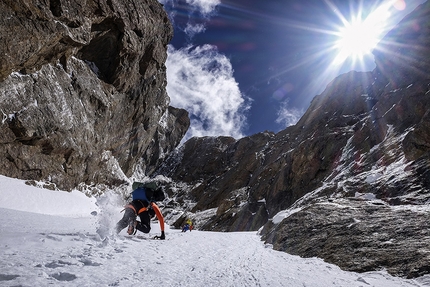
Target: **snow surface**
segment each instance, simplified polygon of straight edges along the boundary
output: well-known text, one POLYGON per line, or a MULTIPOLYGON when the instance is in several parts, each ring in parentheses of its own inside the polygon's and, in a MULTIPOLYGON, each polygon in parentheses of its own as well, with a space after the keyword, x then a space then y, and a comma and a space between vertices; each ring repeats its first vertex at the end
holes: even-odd
POLYGON ((343 271, 339 268, 316 258, 306 259, 273 250, 270 245, 265 245, 255 232, 225 233, 194 231, 185 233, 172 229, 166 229, 166 241, 152 240, 153 236, 159 234, 160 230, 157 222, 153 222, 151 233, 131 237, 126 235, 125 230, 119 235, 110 235, 103 241, 99 235, 101 226, 112 228, 121 217, 119 201, 112 195, 96 199, 87 197, 79 192, 52 191, 25 185, 23 181, 0 176, 0 286, 217 286, 363 286, 391 287, 396 286, 430 286, 430 277, 426 276, 413 280, 408 280, 390 276, 385 272, 370 272, 361 274, 343 271), (97 216, 91 215, 91 211, 99 211, 97 216))

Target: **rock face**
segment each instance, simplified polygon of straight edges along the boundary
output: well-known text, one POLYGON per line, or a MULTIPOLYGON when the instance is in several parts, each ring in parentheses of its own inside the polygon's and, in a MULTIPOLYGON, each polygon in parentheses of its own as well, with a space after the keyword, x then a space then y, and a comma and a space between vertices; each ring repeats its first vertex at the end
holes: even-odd
POLYGON ((419 206, 409 206, 393 207, 380 200, 368 200, 357 198, 348 198, 344 199, 335 199, 305 206, 301 211, 291 215, 275 228, 269 230, 263 238, 273 243, 274 249, 305 257, 319 257, 350 271, 363 272, 376 270, 384 268, 391 274, 408 278, 418 277, 430 273, 428 247, 430 240, 430 214, 427 207, 419 206))
MULTIPOLYGON (((264 225, 261 233, 266 242, 273 244, 274 248, 302 256, 318 256, 345 269, 359 272, 384 268, 394 275, 414 277, 429 273, 430 251, 430 239, 428 231, 428 204, 430 196, 430 1, 418 8, 389 33, 375 52, 377 66, 373 72, 350 72, 334 79, 322 94, 315 97, 307 111, 297 124, 276 134, 265 132, 237 140, 223 137, 191 139, 165 161, 157 173, 168 176, 182 185, 181 191, 172 192, 188 210, 186 216, 196 219, 202 215, 198 228, 221 231, 257 230, 264 225)), ((182 223, 185 216, 178 218, 177 225, 182 223)))
POLYGON ((180 141, 188 128, 189 119, 186 111, 169 107, 169 99, 166 93, 166 76, 165 71, 166 47, 172 36, 172 27, 161 5, 155 0, 137 1, 98 0, 94 1, 42 0, 33 1, 15 0, 5 0, 0 3, 0 94, 0 109, 2 117, 0 128, 0 174, 23 179, 48 181, 63 189, 71 189, 82 183, 88 185, 96 184, 119 185, 136 171, 136 167, 149 174, 180 141))

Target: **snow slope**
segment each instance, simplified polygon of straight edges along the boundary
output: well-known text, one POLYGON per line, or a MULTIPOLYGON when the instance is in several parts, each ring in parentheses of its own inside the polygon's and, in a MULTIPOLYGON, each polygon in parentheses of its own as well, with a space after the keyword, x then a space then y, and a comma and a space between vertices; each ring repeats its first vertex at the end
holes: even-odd
POLYGON ((130 237, 124 231, 118 236, 109 236, 104 242, 100 238, 100 229, 108 228, 107 234, 111 234, 112 227, 121 217, 121 207, 112 195, 97 200, 89 198, 78 192, 71 193, 39 189, 25 185, 22 181, 0 176, 0 286, 263 286, 376 286, 380 287, 407 286, 430 286, 430 276, 409 280, 393 277, 384 272, 370 272, 362 274, 342 271, 336 266, 328 264, 317 258, 306 259, 273 250, 262 242, 255 232, 231 233, 222 233, 195 231, 182 233, 178 230, 166 229, 166 240, 162 241, 149 239, 160 232, 158 223, 153 222, 151 233, 130 237), (98 215, 93 217, 90 213, 98 209, 98 215))

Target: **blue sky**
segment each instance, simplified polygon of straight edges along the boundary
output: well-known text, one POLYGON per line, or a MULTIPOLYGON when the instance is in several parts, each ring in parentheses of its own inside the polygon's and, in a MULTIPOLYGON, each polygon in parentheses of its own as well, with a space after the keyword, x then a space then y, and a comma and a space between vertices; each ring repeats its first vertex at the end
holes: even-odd
MULTIPOLYGON (((216 136, 226 135, 238 138, 267 130, 277 132, 296 122, 308 107, 311 100, 325 89, 326 85, 338 75, 352 70, 363 71, 372 71, 375 66, 371 52, 360 57, 347 57, 340 62, 336 61, 340 51, 335 46, 339 38, 340 30, 353 19, 369 19, 381 5, 389 12, 389 17, 381 25, 381 36, 419 5, 424 0, 389 0, 371 1, 341 0, 319 1, 291 0, 287 1, 273 0, 243 0, 239 1, 225 0, 159 0, 164 6, 174 26, 175 34, 169 46, 167 65, 168 92, 172 106, 184 108, 190 112, 191 126, 186 137, 211 135, 216 136)), ((374 31, 375 23, 367 30, 374 31)), ((378 14, 377 19, 383 19, 378 14)))

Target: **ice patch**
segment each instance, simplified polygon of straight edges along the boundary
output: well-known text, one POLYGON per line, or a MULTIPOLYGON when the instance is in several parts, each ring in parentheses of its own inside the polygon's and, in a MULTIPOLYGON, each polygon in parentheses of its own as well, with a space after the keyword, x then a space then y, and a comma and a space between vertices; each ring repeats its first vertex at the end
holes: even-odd
POLYGON ((375 200, 376 198, 376 196, 374 194, 370 193, 362 193, 356 192, 355 195, 356 198, 360 198, 368 200, 375 200))
POLYGON ((365 180, 366 183, 371 184, 377 181, 382 175, 378 173, 372 173, 368 175, 365 180))
POLYGON ((289 209, 278 212, 272 219, 272 221, 274 224, 278 224, 281 222, 286 218, 287 218, 293 214, 298 212, 302 210, 302 208, 296 208, 292 209, 289 209))

